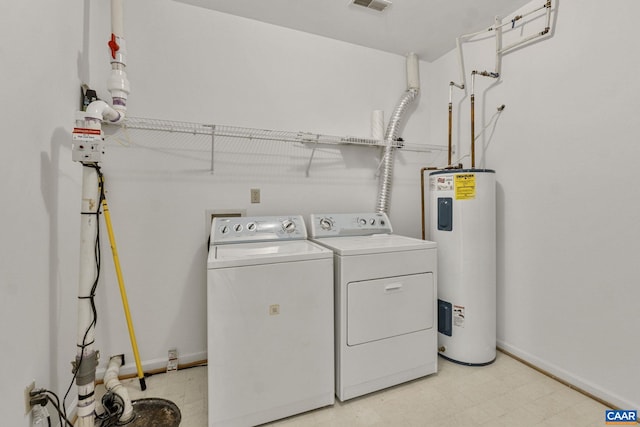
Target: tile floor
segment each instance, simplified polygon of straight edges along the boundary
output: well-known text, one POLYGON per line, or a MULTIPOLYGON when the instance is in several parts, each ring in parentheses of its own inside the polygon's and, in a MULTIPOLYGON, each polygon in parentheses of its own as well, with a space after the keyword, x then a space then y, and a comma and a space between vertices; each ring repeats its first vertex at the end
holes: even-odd
MULTIPOLYGON (((506 427, 532 426, 547 427, 579 427, 604 426, 605 406, 545 376, 504 354, 499 352, 496 362, 486 367, 467 367, 439 359, 439 373, 342 403, 337 400, 334 405, 267 424, 276 427, 301 426, 327 427, 356 426, 390 426, 451 427, 475 426, 506 427)), ((181 427, 207 427, 207 367, 196 367, 166 374, 154 375, 146 379, 147 391, 140 392, 138 378, 122 381, 129 391, 131 398, 158 397, 169 399, 180 407, 182 415, 181 427)), ((100 385, 97 389, 99 395, 101 391, 100 385)))

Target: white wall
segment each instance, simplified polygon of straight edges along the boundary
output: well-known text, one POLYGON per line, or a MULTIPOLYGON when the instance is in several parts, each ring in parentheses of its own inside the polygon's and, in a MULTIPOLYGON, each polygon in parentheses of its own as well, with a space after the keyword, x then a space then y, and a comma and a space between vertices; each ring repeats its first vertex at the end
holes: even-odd
MULTIPOLYGON (((105 50, 109 32, 109 2, 85 2, 57 2, 55 6, 31 6, 17 2, 2 4, 0 26, 5 42, 0 47, 5 62, 0 86, 3 94, 1 129, 5 148, 0 169, 2 196, 2 291, 1 306, 3 361, 2 403, 3 424, 30 425, 30 417, 23 414, 23 389, 31 380, 63 396, 71 379, 69 362, 75 357, 81 166, 71 161, 71 133, 81 82, 90 83, 106 99, 105 84, 109 68, 105 50)), ((104 163, 108 195, 140 351, 146 369, 164 365, 167 348, 177 346, 183 363, 206 357, 205 288, 205 209, 245 208, 250 215, 331 211, 374 210, 378 180, 373 177, 378 159, 377 149, 348 148, 318 152, 309 179, 305 175, 309 149, 279 144, 258 147, 222 145, 213 175, 208 170, 208 153, 176 137, 160 141, 173 148, 160 150, 152 145, 159 139, 131 132, 125 148, 110 138, 109 157, 104 163), (263 202, 258 205, 249 205, 249 188, 261 187, 263 202)), ((352 136, 369 136, 371 110, 384 109, 388 117, 405 87, 405 58, 233 17, 166 0, 125 2, 125 31, 129 46, 130 112, 134 116, 352 136)), ((135 371, 106 236, 103 226, 103 272, 98 294, 99 313, 96 346, 103 354, 102 366, 111 354, 125 352, 128 361, 125 371, 135 371)), ((392 213, 398 231, 419 236, 418 168, 435 160, 431 154, 398 154, 392 213)), ((412 143, 423 143, 428 115, 421 102, 415 106, 403 136, 412 143)), ((74 386, 66 405, 73 407, 76 395, 74 386)))
MULTIPOLYGON (((639 2, 626 0, 611 8, 595 1, 559 1, 557 25, 554 36, 504 56, 501 83, 489 88, 492 82, 480 77, 476 80, 476 130, 489 123, 499 104, 507 105, 490 139, 491 125, 481 140, 486 150, 486 160, 478 148, 479 165, 497 170, 498 225, 498 345, 622 408, 639 409, 640 345, 637 339, 640 316, 636 303, 640 297, 638 255, 640 251, 640 191, 636 183, 635 164, 640 157, 640 147, 636 136, 640 86, 637 74, 640 64, 633 21, 640 11, 639 2)), ((446 138, 446 109, 448 81, 459 79, 455 51, 433 63, 429 78, 432 135, 437 139, 446 138)), ((466 69, 493 70, 493 39, 464 45, 466 69)), ((469 98, 455 92, 456 140, 469 153, 469 98)), ((544 21, 527 22, 522 33, 529 34, 544 27, 544 21)), ((541 2, 533 2, 521 11, 531 10, 541 2)))
MULTIPOLYGON (((325 148, 314 157, 309 177, 304 176, 311 150, 290 144, 216 141, 215 172, 209 172, 208 139, 172 134, 130 131, 109 139, 108 159, 102 164, 107 181, 108 198, 140 351, 145 369, 166 366, 167 348, 177 347, 183 363, 206 358, 206 209, 245 209, 248 215, 325 212, 375 211, 378 181, 374 176, 379 159, 379 150, 352 146, 339 150, 325 148), (262 203, 250 205, 249 188, 261 188, 262 203)), ((147 1, 125 2, 125 33, 128 49, 128 68, 131 91, 128 114, 137 117, 229 125, 278 130, 315 132, 333 135, 369 137, 371 110, 384 109, 387 120, 406 87, 405 58, 170 1, 147 1)), ((432 154, 402 153, 397 157, 391 216, 397 232, 420 236, 419 168, 436 159, 432 154)), ((125 352, 128 362, 124 372, 133 371, 133 363, 108 247, 104 245, 105 274, 99 302, 103 318, 96 331, 104 355, 125 352)), ((107 4, 95 4, 91 12, 91 84, 103 96, 109 65, 103 51, 109 16, 107 4)), ((424 107, 425 94, 413 110, 403 134, 407 142, 425 143, 428 116, 424 107)), ((422 64, 422 79, 428 77, 428 64, 422 64)))
POLYGON ((0 82, 0 132, 3 148, 0 157, 0 226, 2 241, 0 248, 0 346, 2 350, 2 380, 0 384, 2 426, 31 426, 30 417, 24 415, 24 388, 35 379, 37 386, 49 388, 62 396, 71 379, 69 362, 75 358, 75 296, 77 292, 80 194, 80 168, 70 160, 71 133, 74 112, 79 102, 79 67, 86 53, 82 35, 83 18, 83 2, 66 0, 55 2, 4 2, 0 7, 0 54, 3 58, 0 82))
MULTIPOLYGON (((620 406, 640 409, 637 363, 640 347, 634 338, 640 316, 635 308, 640 230, 634 216, 639 207, 631 161, 640 154, 633 136, 639 85, 634 73, 640 62, 623 44, 635 38, 632 19, 640 10, 635 1, 625 0, 618 8, 605 10, 595 2, 561 2, 554 37, 505 56, 502 83, 486 91, 488 82, 478 82, 478 128, 488 122, 498 104, 507 105, 488 144, 485 166, 498 170, 498 219, 499 337, 501 346, 620 406)), ((3 57, 1 128, 5 148, 1 160, 2 230, 0 319, 5 326, 0 336, 3 352, 2 413, 6 425, 30 425, 22 410, 22 390, 32 380, 63 395, 70 378, 69 363, 74 357, 81 168, 70 160, 71 130, 81 80, 93 84, 103 97, 108 66, 103 51, 108 34, 108 1, 32 6, 18 2, 3 4, 0 11, 3 57)), ((384 108, 387 119, 404 88, 404 59, 395 56, 171 2, 141 0, 124 5, 131 85, 130 111, 133 116, 367 137, 371 110, 384 108)), ((306 152, 297 148, 266 147, 280 156, 255 155, 247 146, 236 148, 249 164, 265 158, 264 167, 231 169, 221 162, 213 175, 205 170, 202 150, 153 150, 140 145, 154 139, 133 135, 129 149, 110 141, 109 158, 104 164, 114 225, 144 366, 161 365, 169 346, 177 346, 184 358, 201 358, 206 347, 204 294, 205 208, 244 208, 248 214, 374 209, 378 181, 372 178, 376 155, 362 148, 327 152, 305 178, 306 152), (251 206, 248 193, 250 188, 261 187, 263 203, 251 206)), ((410 142, 446 143, 447 83, 458 76, 453 52, 432 64, 421 63, 423 94, 402 135, 410 142)), ((441 158, 407 153, 398 156, 391 214, 397 232, 419 237, 419 168, 441 158)), ((132 359, 107 243, 103 249, 104 276, 99 292, 98 347, 104 356, 125 351, 132 372, 132 359)), ((485 68, 492 67, 490 42, 467 46, 469 71, 476 60, 485 68)), ((456 143, 468 141, 468 101, 456 105, 456 143)))

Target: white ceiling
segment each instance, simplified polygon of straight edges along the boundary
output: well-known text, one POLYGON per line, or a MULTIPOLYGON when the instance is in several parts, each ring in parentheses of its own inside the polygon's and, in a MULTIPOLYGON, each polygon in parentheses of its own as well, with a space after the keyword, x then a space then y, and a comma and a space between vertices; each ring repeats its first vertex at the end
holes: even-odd
POLYGON ((460 35, 475 32, 493 25, 495 16, 510 18, 512 13, 531 0, 391 0, 392 4, 383 13, 351 4, 351 0, 174 0, 176 1, 322 36, 401 55, 411 52, 417 53, 420 59, 431 62, 455 47, 455 39, 460 35))

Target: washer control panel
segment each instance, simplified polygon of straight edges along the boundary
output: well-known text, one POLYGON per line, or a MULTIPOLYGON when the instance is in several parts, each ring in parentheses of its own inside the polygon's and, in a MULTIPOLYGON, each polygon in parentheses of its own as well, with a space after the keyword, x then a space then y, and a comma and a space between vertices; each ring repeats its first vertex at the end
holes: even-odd
POLYGON ((297 240, 306 239, 307 235, 305 224, 301 215, 290 215, 286 216, 235 217, 217 217, 212 220, 210 244, 244 243, 251 242, 281 240, 297 240))
POLYGON ((384 213, 355 213, 351 214, 312 214, 310 217, 310 238, 323 237, 354 236, 362 235, 383 234, 388 234, 392 233, 392 228, 388 216, 384 213))

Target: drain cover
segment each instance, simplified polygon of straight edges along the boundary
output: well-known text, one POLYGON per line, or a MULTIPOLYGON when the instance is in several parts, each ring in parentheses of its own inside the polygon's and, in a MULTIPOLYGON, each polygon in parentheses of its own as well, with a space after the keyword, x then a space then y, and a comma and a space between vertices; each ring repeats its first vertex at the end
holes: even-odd
POLYGON ((181 414, 179 408, 171 401, 159 398, 144 398, 132 401, 135 418, 125 426, 129 427, 178 427, 181 420, 181 414))

